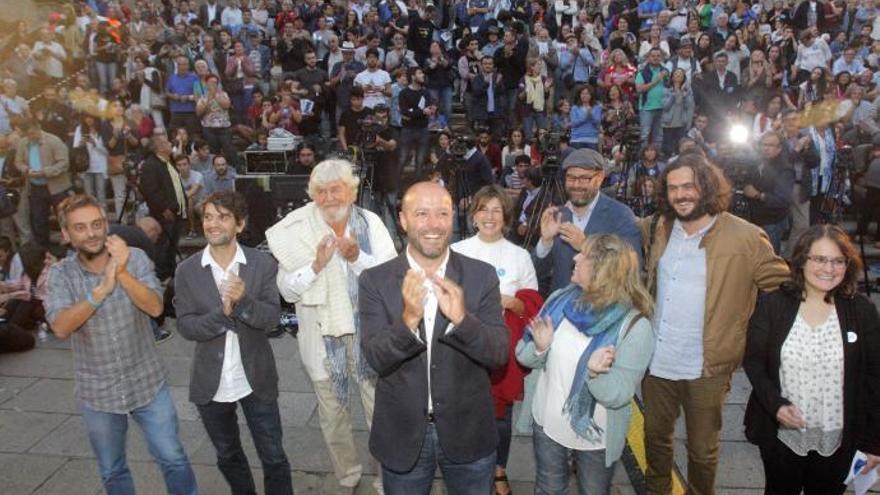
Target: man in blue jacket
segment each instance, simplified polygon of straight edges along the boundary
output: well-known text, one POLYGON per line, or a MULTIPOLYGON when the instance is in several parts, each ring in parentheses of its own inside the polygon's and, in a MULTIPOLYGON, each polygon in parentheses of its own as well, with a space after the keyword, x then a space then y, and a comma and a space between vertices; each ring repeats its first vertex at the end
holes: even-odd
POLYGON ((607 161, 597 152, 590 149, 578 149, 570 154, 563 163, 564 185, 567 200, 564 205, 547 208, 541 216, 541 241, 535 246, 536 264, 539 279, 551 279, 550 292, 568 285, 574 264, 573 259, 588 235, 601 233, 618 235, 630 243, 637 253, 641 253, 641 239, 635 216, 627 206, 601 193, 600 189, 607 167, 607 161))

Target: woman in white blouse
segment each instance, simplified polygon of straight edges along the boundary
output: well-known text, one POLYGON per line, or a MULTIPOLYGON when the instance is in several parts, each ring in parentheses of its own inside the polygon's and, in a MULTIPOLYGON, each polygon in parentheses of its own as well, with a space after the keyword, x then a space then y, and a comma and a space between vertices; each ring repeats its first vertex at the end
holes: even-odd
POLYGON ((862 264, 857 251, 844 231, 835 225, 815 225, 808 230, 796 241, 791 260, 792 280, 762 299, 750 321, 744 367, 753 388, 744 419, 747 440, 759 446, 764 467, 767 493, 780 494, 797 493, 830 495, 844 493, 844 482, 856 449, 868 454, 864 473, 880 464, 880 319, 872 301, 855 292, 862 264))
POLYGON ((569 492, 569 458, 573 457, 577 465, 578 494, 609 494, 613 465, 621 457, 630 420, 632 398, 647 369, 654 347, 654 335, 651 322, 654 302, 640 280, 638 256, 626 241, 615 235, 598 234, 589 236, 574 259, 575 263, 570 285, 552 294, 517 346, 515 355, 520 363, 534 369, 526 381, 525 401, 517 426, 521 432, 532 422, 536 470, 535 494, 565 494, 569 492))
MULTIPOLYGON (((503 237, 513 221, 513 208, 507 192, 497 184, 481 188, 475 195, 471 204, 473 223, 477 230, 476 235, 451 245, 451 249, 466 256, 486 262, 494 267, 498 276, 502 307, 505 311, 505 320, 509 327, 511 339, 511 351, 522 336, 522 331, 529 319, 535 315, 542 302, 537 290, 538 286, 535 270, 529 252, 503 237)), ((506 475, 506 466, 509 453, 512 430, 512 401, 522 399, 524 369, 520 371, 511 352, 511 361, 506 368, 492 372, 492 392, 495 403, 499 437, 496 465, 496 493, 508 493, 510 489, 506 475)))

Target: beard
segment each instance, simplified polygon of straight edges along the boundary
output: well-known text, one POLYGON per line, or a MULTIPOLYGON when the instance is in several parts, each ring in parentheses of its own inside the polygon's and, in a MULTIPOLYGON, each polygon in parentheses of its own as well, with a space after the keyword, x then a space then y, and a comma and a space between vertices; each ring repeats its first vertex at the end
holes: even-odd
POLYGON ((106 247, 104 243, 102 243, 100 248, 96 251, 89 250, 82 246, 76 248, 77 253, 85 259, 90 261, 96 258, 101 255, 106 251, 106 247))
POLYGON ((693 209, 688 213, 684 215, 680 214, 677 209, 673 207, 673 211, 677 219, 682 222, 689 222, 698 219, 702 217, 706 214, 706 209, 704 204, 699 201, 694 201, 695 205, 693 209))
POLYGON ((599 191, 589 190, 580 190, 572 192, 578 192, 583 193, 583 196, 576 196, 569 193, 568 198, 572 205, 576 207, 585 207, 589 205, 595 198, 599 191))
POLYGON ((351 206, 340 206, 336 207, 327 207, 321 209, 321 214, 325 221, 330 224, 336 224, 346 219, 349 215, 351 206))

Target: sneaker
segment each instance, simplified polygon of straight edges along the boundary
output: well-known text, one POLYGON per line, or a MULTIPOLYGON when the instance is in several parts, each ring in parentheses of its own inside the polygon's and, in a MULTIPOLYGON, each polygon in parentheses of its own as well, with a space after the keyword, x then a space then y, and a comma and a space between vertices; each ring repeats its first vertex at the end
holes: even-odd
POLYGON ((154 330, 154 338, 157 345, 165 342, 171 339, 174 334, 163 327, 159 327, 158 329, 154 330))

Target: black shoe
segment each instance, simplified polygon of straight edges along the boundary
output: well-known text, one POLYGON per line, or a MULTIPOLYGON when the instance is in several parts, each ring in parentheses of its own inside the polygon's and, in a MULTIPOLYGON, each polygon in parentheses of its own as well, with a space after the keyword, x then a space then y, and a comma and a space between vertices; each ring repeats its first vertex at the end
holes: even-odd
POLYGON ((172 338, 174 334, 163 327, 161 327, 154 331, 154 335, 155 343, 158 344, 164 343, 172 338))
POLYGON ((279 325, 274 328, 274 329, 267 333, 268 338, 272 339, 284 337, 286 330, 284 327, 279 325))

